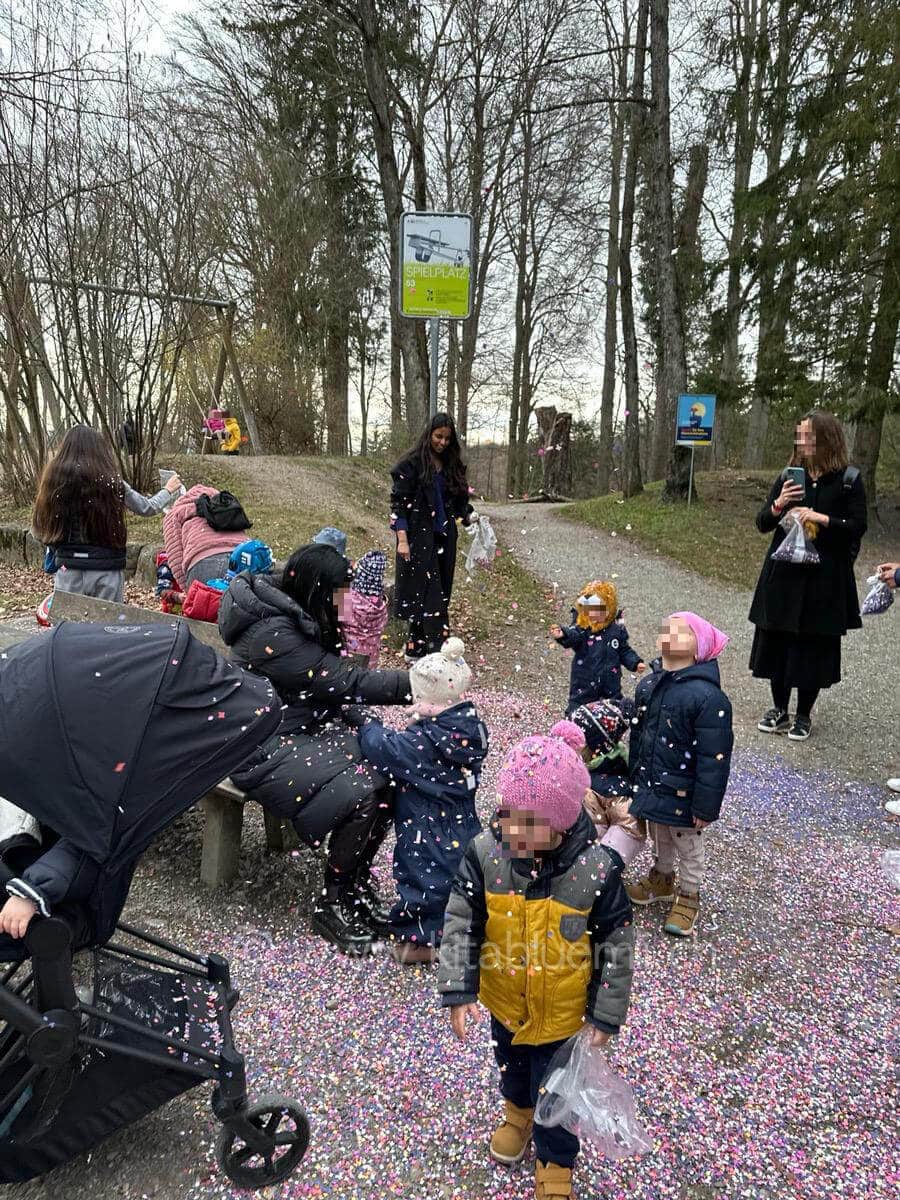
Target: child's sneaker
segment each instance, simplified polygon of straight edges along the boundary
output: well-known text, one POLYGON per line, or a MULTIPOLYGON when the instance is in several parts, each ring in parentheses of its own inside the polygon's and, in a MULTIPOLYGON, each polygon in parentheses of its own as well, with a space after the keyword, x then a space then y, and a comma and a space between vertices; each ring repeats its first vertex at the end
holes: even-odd
POLYGON ((788 712, 783 709, 775 707, 767 711, 760 720, 757 727, 759 731, 766 733, 779 734, 786 732, 790 727, 790 720, 788 712))
POLYGON ((674 875, 661 873, 655 867, 650 870, 648 875, 631 884, 626 884, 626 890, 632 903, 641 906, 648 905, 652 903, 670 901, 675 900, 674 875))
POLYGON ((560 1200, 573 1197, 572 1184, 572 1169, 555 1164, 543 1164, 539 1160, 536 1164, 535 1193, 536 1200, 560 1200))
POLYGON ((688 895, 680 893, 676 898, 668 914, 664 927, 665 932, 678 936, 689 936, 693 933, 700 906, 698 895, 688 895))
POLYGON ((489 1150, 491 1158, 504 1165, 513 1165, 521 1161, 531 1140, 533 1124, 533 1108, 521 1108, 505 1100, 505 1119, 492 1136, 489 1150))

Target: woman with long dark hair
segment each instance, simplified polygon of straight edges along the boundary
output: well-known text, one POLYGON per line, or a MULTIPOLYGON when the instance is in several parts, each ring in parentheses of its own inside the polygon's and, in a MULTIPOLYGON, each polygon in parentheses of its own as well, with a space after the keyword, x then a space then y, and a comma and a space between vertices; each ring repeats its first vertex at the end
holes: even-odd
POLYGON ((392 819, 393 797, 388 780, 363 760, 351 717, 344 706, 357 704, 400 705, 410 701, 408 672, 364 670, 341 655, 340 623, 350 582, 350 562, 329 545, 306 545, 289 558, 280 584, 272 576, 243 574, 233 580, 220 605, 218 623, 222 639, 234 649, 234 661, 272 681, 284 707, 281 730, 242 770, 232 776, 235 784, 268 809, 290 819, 302 841, 317 847, 330 834, 324 888, 313 913, 313 929, 344 951, 363 954, 386 928, 389 909, 378 895, 370 868, 392 819))
POLYGON ((779 475, 755 521, 760 532, 774 534, 759 577, 749 616, 756 629, 749 663, 754 676, 770 680, 773 705, 761 718, 757 727, 765 733, 787 733, 791 740, 806 740, 812 731, 811 712, 821 689, 831 687, 841 680, 841 639, 849 629, 862 627, 853 566, 867 527, 866 497, 858 468, 850 466, 842 424, 831 414, 812 410, 796 426, 794 451, 788 467, 803 469, 803 485, 797 487, 785 471, 779 475), (772 557, 787 535, 780 522, 789 509, 812 535, 819 562, 814 565, 780 561, 772 557), (789 713, 791 690, 797 688, 796 714, 792 722, 789 713))
POLYGON ((408 661, 439 650, 449 634, 449 609, 456 559, 458 518, 468 525, 477 515, 470 504, 467 473, 454 423, 448 413, 438 413, 429 421, 417 442, 392 469, 391 524, 397 539, 394 615, 409 624, 406 652, 408 661))
POLYGON ((77 425, 66 434, 52 459, 46 464, 40 479, 32 517, 33 535, 51 551, 54 590, 92 596, 121 603, 124 596, 124 571, 126 560, 126 509, 142 516, 156 515, 169 504, 182 485, 176 474, 152 498, 141 495, 122 480, 111 448, 100 434, 85 425, 77 425))

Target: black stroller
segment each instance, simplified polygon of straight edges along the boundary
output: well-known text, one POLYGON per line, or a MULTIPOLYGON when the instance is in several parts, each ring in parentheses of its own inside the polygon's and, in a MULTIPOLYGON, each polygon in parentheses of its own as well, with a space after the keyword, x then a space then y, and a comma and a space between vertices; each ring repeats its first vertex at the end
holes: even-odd
POLYGON ((302 1159, 309 1141, 308 1123, 297 1103, 276 1095, 248 1105, 244 1059, 234 1046, 230 1014, 238 998, 224 957, 195 954, 118 922, 138 858, 156 834, 238 766, 275 731, 280 719, 280 704, 266 681, 232 667, 180 625, 114 626, 63 624, 12 649, 0 658, 0 794, 40 831, 41 845, 22 830, 5 847, 0 891, 35 900, 44 915, 32 918, 23 941, 0 933, 0 1183, 23 1181, 62 1165, 114 1132, 208 1079, 215 1082, 211 1107, 223 1126, 216 1151, 220 1166, 241 1187, 264 1187, 285 1179, 302 1159), (90 991, 76 985, 71 954, 88 947, 94 956, 90 991), (67 875, 83 877, 87 867, 90 888, 80 894, 67 875), (51 915, 45 897, 56 889, 51 915))

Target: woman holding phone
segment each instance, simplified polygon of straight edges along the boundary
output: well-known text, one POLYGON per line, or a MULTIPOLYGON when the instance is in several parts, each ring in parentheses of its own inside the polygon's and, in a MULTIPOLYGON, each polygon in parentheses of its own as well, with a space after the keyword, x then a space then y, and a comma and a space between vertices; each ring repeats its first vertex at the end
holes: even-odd
POLYGON ((796 426, 794 452, 789 466, 777 479, 755 521, 760 532, 774 534, 754 593, 749 619, 756 626, 749 664, 754 676, 770 680, 773 705, 761 718, 757 727, 765 733, 787 733, 791 740, 805 740, 811 735, 811 712, 821 689, 833 686, 841 679, 841 639, 849 629, 862 627, 853 565, 867 527, 866 498, 859 470, 850 466, 842 424, 831 414, 812 410, 796 426), (797 519, 816 527, 814 543, 820 562, 814 566, 773 560, 772 555, 787 535, 780 523, 787 509, 795 510, 797 519), (792 721, 789 712, 791 691, 797 689, 796 713, 792 721))

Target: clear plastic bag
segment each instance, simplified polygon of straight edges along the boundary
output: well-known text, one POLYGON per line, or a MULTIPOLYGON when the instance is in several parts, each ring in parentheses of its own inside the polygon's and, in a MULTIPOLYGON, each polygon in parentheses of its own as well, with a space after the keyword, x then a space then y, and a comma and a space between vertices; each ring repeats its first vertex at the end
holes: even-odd
POLYGON ((636 1115, 632 1089, 628 1083, 612 1069, 602 1048, 591 1045, 591 1027, 586 1025, 578 1034, 568 1040, 553 1056, 542 1084, 535 1114, 535 1121, 544 1126, 562 1126, 580 1138, 594 1143, 607 1158, 616 1159, 643 1154, 652 1149, 652 1144, 636 1115))
POLYGON ((491 566, 496 555, 497 540, 489 520, 486 516, 480 515, 474 525, 474 535, 466 557, 465 567, 468 574, 473 574, 476 566, 485 567, 491 566))
POLYGON ((867 579, 870 589, 863 602, 861 609, 862 615, 876 615, 884 612, 894 603, 894 589, 890 588, 886 583, 882 582, 878 576, 872 576, 867 579))
POLYGON ((792 563, 798 565, 819 565, 821 560, 817 551, 811 540, 807 535, 802 524, 793 513, 789 513, 782 519, 781 524, 787 531, 786 536, 779 547, 773 553, 771 557, 775 561, 792 563))

